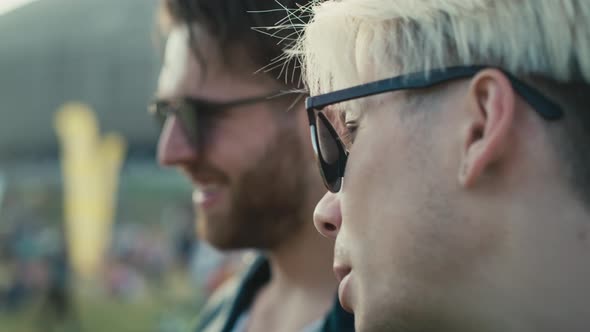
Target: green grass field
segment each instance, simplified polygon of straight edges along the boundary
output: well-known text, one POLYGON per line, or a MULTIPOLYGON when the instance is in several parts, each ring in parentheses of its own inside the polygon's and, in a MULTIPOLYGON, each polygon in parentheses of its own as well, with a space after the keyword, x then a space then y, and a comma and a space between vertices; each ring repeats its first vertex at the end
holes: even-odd
POLYGON ((120 332, 182 332, 189 331, 198 312, 200 302, 195 292, 178 285, 171 287, 153 288, 140 298, 122 301, 97 293, 78 292, 74 301, 73 319, 64 324, 56 321, 41 300, 32 302, 22 310, 14 313, 0 312, 0 332, 103 332, 107 331, 120 332))

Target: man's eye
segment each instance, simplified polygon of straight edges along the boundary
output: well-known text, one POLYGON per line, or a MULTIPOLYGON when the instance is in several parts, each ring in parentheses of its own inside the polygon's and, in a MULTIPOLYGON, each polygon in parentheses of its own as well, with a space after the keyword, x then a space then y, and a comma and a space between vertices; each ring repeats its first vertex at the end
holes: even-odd
POLYGON ((356 122, 346 122, 345 125, 345 129, 341 135, 341 139, 348 151, 351 147, 354 142, 358 128, 358 123, 356 122))

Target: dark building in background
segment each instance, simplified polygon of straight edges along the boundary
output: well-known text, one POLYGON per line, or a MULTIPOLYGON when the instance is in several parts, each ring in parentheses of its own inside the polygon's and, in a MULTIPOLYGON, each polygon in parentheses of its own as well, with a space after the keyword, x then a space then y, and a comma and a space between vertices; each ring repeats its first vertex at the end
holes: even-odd
POLYGON ((149 158, 154 150, 156 139, 156 128, 145 112, 147 102, 155 89, 160 51, 156 42, 156 31, 154 23, 156 0, 40 0, 0 16, 0 169, 7 164, 27 160, 49 160, 57 158, 58 144, 52 125, 52 116, 56 109, 66 101, 75 100, 89 104, 97 113, 102 132, 111 131, 119 132, 127 138, 131 156, 139 155, 149 158))

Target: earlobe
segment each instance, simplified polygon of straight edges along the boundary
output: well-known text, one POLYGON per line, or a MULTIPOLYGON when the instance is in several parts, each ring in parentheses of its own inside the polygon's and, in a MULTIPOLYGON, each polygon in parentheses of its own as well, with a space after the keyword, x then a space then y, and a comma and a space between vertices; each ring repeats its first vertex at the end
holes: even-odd
POLYGON ((467 130, 462 133, 463 148, 458 177, 460 184, 464 187, 473 187, 484 174, 488 170, 495 164, 500 161, 509 142, 510 130, 513 126, 515 107, 515 94, 509 81, 501 71, 494 69, 488 69, 479 73, 473 78, 468 91, 467 114, 467 130))

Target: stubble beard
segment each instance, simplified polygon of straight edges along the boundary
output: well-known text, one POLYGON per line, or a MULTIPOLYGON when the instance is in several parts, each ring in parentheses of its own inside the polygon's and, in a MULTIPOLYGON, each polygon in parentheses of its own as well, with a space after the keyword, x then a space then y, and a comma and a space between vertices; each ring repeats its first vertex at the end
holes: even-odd
POLYGON ((282 131, 273 137, 265 151, 255 163, 253 167, 243 173, 236 182, 228 184, 230 188, 230 204, 228 210, 215 216, 209 215, 203 211, 197 211, 198 231, 201 237, 215 247, 221 250, 246 249, 272 250, 299 231, 304 221, 303 214, 306 192, 308 188, 308 169, 303 155, 302 144, 296 134, 291 131, 282 131))

